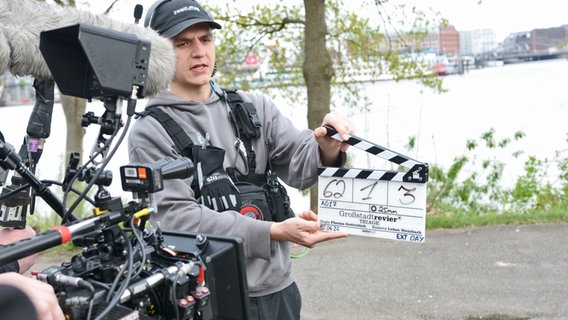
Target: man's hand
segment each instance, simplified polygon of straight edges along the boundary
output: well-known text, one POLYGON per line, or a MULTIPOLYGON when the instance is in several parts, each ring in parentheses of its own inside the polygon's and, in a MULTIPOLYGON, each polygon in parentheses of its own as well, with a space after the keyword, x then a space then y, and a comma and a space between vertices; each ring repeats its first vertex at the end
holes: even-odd
POLYGON ((312 248, 318 243, 325 241, 346 237, 348 234, 336 232, 327 232, 321 231, 317 216, 313 211, 303 211, 298 217, 290 218, 281 222, 272 224, 270 229, 271 239, 276 240, 288 241, 305 246, 305 247, 312 248))
POLYGON ((45 320, 56 320, 65 319, 63 312, 60 307, 52 286, 48 284, 24 275, 13 272, 0 274, 0 283, 18 288, 28 296, 33 304, 38 315, 38 319, 45 320))
POLYGON ((355 132, 353 123, 336 113, 329 113, 324 118, 321 127, 316 128, 314 131, 314 137, 319 145, 321 158, 324 165, 336 165, 336 164, 340 151, 345 153, 349 146, 348 144, 337 140, 327 135, 327 129, 323 127, 323 125, 328 125, 334 128, 340 135, 344 141, 348 140, 351 134, 355 132))
MULTIPOLYGON (((35 231, 29 226, 23 229, 5 228, 0 229, 0 244, 9 244, 20 240, 25 239, 32 237, 36 235, 35 231)), ((35 254, 22 258, 18 260, 19 266, 19 272, 24 273, 35 263, 38 254, 35 254)))

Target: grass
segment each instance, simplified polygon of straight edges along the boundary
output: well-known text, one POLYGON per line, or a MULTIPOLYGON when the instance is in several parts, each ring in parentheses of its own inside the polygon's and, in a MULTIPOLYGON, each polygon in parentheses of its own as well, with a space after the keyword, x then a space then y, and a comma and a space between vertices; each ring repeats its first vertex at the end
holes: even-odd
POLYGON ((550 212, 538 213, 514 214, 507 213, 499 214, 470 215, 466 214, 451 214, 453 213, 444 214, 428 215, 426 219, 426 229, 450 229, 476 226, 480 227, 482 226, 497 225, 520 224, 556 223, 564 222, 568 222, 568 210, 564 211, 555 210, 550 212))

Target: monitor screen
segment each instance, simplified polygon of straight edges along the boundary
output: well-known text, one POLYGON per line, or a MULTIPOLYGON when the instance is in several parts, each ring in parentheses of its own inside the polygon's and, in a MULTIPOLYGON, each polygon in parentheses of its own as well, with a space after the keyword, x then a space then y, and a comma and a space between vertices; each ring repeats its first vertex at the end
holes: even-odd
POLYGON ((194 253, 200 251, 195 242, 197 235, 202 235, 206 237, 208 241, 207 246, 201 255, 206 267, 206 282, 211 292, 211 303, 212 319, 250 319, 249 302, 245 262, 242 239, 237 237, 233 237, 186 232, 170 231, 162 231, 165 246, 174 246, 175 251, 181 252, 194 253))

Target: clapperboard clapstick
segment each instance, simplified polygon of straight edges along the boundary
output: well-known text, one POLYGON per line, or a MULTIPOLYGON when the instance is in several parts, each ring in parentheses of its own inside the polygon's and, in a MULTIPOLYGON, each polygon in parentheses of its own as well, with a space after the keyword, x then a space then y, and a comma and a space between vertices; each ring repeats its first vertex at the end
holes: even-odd
MULTIPOLYGON (((378 145, 356 136, 351 135, 348 141, 344 141, 336 130, 328 125, 323 125, 327 130, 329 136, 337 140, 347 143, 352 146, 391 162, 409 169, 407 172, 382 171, 378 170, 367 170, 336 168, 321 168, 327 170, 326 175, 341 176, 346 176, 352 178, 356 178, 367 179, 405 181, 421 183, 426 183, 428 179, 428 165, 406 156, 378 145), (356 174, 356 176, 351 175, 356 174)), ((323 173, 320 170, 320 175, 323 173)))
POLYGON ((351 135, 347 142, 343 140, 335 129, 326 125, 328 135, 333 138, 407 169, 405 172, 396 171, 327 167, 319 167, 318 172, 319 177, 318 184, 319 188, 318 195, 319 204, 318 214, 322 230, 344 232, 357 235, 417 242, 423 242, 425 238, 426 200, 426 183, 428 179, 428 165, 424 163, 378 145, 359 137, 351 135))

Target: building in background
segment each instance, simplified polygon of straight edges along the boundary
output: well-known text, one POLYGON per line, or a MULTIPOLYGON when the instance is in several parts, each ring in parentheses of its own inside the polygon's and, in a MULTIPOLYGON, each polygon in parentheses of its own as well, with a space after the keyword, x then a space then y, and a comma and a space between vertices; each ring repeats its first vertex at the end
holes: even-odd
POLYGON ((460 53, 460 33, 456 30, 454 26, 450 25, 446 26, 439 27, 439 40, 438 53, 442 55, 449 56, 458 56, 460 53))
POLYGON ((460 54, 466 56, 473 56, 494 50, 498 45, 495 32, 491 29, 476 29, 478 30, 460 31, 460 54))
POLYGON ((510 63, 539 60, 551 59, 561 57, 568 57, 568 24, 563 26, 543 29, 534 29, 530 31, 519 32, 510 34, 499 46, 496 50, 504 63, 510 63))
POLYGON ((33 78, 29 77, 14 77, 11 73, 7 72, 0 76, 0 106, 17 105, 35 104, 35 91, 33 87, 33 78))

